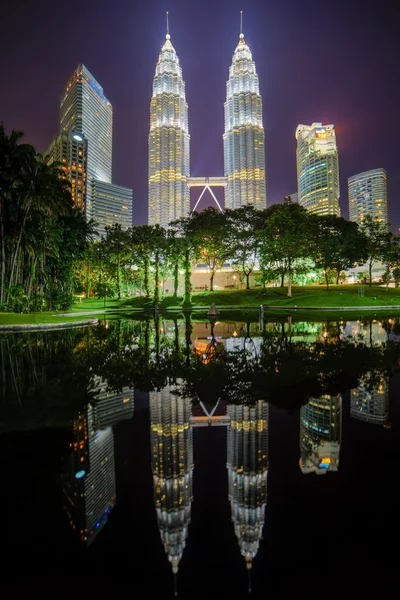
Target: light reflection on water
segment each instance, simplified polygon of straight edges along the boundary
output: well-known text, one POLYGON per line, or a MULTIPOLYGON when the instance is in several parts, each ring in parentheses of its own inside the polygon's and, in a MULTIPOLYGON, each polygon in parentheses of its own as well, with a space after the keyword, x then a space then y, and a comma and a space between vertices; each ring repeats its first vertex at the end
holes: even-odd
MULTIPOLYGON (((192 556, 197 537, 191 535, 192 510, 195 503, 196 456, 194 450, 194 430, 200 445, 206 445, 210 428, 218 428, 224 437, 226 466, 214 494, 226 493, 226 505, 244 571, 248 572, 246 591, 252 589, 263 568, 267 506, 276 489, 268 480, 271 453, 270 418, 271 406, 287 419, 298 418, 297 438, 287 442, 297 445, 298 474, 308 478, 332 473, 327 479, 340 477, 343 438, 350 456, 353 441, 345 436, 344 422, 357 421, 373 439, 375 428, 391 430, 391 376, 397 369, 399 354, 396 343, 400 327, 396 320, 376 321, 296 322, 290 318, 284 322, 266 323, 261 332, 258 323, 175 321, 112 321, 81 330, 8 336, 0 337, 2 367, 0 440, 11 456, 14 440, 23 447, 31 432, 60 428, 68 432, 68 448, 63 449, 58 477, 61 492, 57 515, 61 539, 69 529, 71 547, 78 543, 90 553, 99 543, 111 547, 122 534, 119 530, 105 536, 109 519, 119 504, 118 497, 129 475, 129 465, 136 460, 151 471, 155 521, 165 558, 170 565, 170 579, 164 576, 159 589, 178 591, 178 579, 185 568, 185 553, 192 556), (138 441, 133 457, 124 443, 117 456, 115 450, 122 422, 127 427, 139 417, 134 416, 134 388, 150 393, 138 411, 149 415, 148 442, 138 441), (117 476, 124 473, 120 485, 117 476)), ((33 527, 26 540, 33 553, 36 543, 33 527)), ((201 470, 198 481, 205 483, 208 474, 201 470)), ((140 498, 146 490, 138 488, 132 493, 140 498)), ((207 503, 201 509, 207 520, 207 503)), ((123 512, 130 509, 122 502, 123 512)))

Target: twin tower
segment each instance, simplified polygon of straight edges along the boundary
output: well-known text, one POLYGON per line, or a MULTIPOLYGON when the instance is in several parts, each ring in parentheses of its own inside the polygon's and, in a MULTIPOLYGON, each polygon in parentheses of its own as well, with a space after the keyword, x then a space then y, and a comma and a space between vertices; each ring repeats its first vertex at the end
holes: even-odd
POLYGON ((210 187, 222 185, 225 189, 225 208, 236 209, 247 204, 257 209, 266 209, 265 146, 262 116, 262 101, 259 91, 259 82, 251 52, 241 32, 234 54, 226 87, 226 101, 224 105, 224 118, 225 122, 223 138, 224 152, 224 177, 190 177, 190 139, 188 121, 188 109, 182 72, 176 52, 167 33, 165 42, 161 49, 155 72, 150 110, 149 157, 149 196, 148 221, 150 225, 158 224, 166 228, 175 220, 190 215, 190 187, 203 187, 202 195, 207 188, 219 205, 210 187))

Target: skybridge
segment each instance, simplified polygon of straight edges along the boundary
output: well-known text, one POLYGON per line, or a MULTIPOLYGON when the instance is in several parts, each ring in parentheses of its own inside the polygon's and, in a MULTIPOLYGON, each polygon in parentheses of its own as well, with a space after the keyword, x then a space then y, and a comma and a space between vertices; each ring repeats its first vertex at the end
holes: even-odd
POLYGON ((212 197, 220 212, 224 212, 211 188, 214 187, 221 187, 225 188, 228 182, 228 177, 187 177, 187 183, 190 190, 193 187, 198 187, 203 188, 198 199, 197 200, 193 209, 192 213, 195 211, 203 196, 206 191, 208 191, 212 197))

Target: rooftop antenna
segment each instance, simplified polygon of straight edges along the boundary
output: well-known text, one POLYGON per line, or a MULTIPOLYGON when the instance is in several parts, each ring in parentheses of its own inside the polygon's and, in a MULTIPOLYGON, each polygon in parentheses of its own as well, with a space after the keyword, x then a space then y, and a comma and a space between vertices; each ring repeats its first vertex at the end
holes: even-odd
POLYGON ((166 15, 167 30, 167 34, 169 37, 169 13, 167 10, 166 15))

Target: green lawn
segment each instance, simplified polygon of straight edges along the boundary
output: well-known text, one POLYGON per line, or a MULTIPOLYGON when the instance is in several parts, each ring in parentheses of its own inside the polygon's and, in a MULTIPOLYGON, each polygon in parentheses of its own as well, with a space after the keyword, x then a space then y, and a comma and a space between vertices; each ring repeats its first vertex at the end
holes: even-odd
MULTIPOLYGON (((400 306, 400 289, 388 288, 378 286, 364 287, 364 297, 358 297, 358 285, 333 285, 328 291, 324 286, 299 286, 293 287, 292 298, 287 298, 287 288, 274 288, 246 290, 229 290, 210 292, 195 292, 192 296, 192 307, 207 308, 214 302, 218 308, 232 309, 232 312, 241 311, 246 307, 252 307, 257 308, 260 304, 286 310, 290 313, 292 308, 297 308, 296 315, 302 313, 312 318, 312 311, 301 311, 302 308, 310 307, 317 308, 332 308, 333 312, 336 307, 370 307, 373 315, 375 306, 400 306)), ((93 317, 101 318, 104 310, 104 300, 89 298, 75 303, 69 312, 77 316, 71 316, 49 312, 29 314, 0 313, 0 324, 26 324, 59 323, 71 321, 87 320, 90 316, 83 313, 93 313, 93 317)), ((142 309, 146 307, 151 307, 151 302, 145 296, 119 300, 113 299, 106 299, 106 310, 109 315, 114 310, 142 309)), ((182 298, 175 299, 172 295, 167 295, 160 303, 160 308, 181 308, 182 298)), ((332 313, 328 311, 323 311, 324 318, 328 318, 332 313)), ((368 315, 367 311, 360 311, 359 315, 368 315)), ((276 314, 283 314, 278 310, 276 314)))
MULTIPOLYGON (((400 289, 388 288, 376 286, 370 287, 364 286, 364 297, 358 297, 358 285, 344 285, 333 286, 326 290, 325 286, 295 286, 292 290, 292 298, 287 298, 287 288, 275 288, 244 290, 229 290, 209 292, 195 292, 192 296, 192 307, 209 307, 213 301, 217 307, 240 307, 261 305, 292 308, 311 307, 318 308, 327 307, 342 307, 381 306, 400 305, 400 289)), ((170 294, 164 298, 160 304, 162 308, 180 306, 180 301, 176 302, 170 294)), ((125 303, 135 308, 140 308, 149 303, 144 297, 129 300, 125 303)))
POLYGON ((87 316, 77 316, 73 317, 62 315, 56 315, 50 312, 18 314, 20 313, 4 313, 0 312, 0 325, 29 324, 57 323, 61 323, 82 321, 86 321, 91 317, 87 316))

